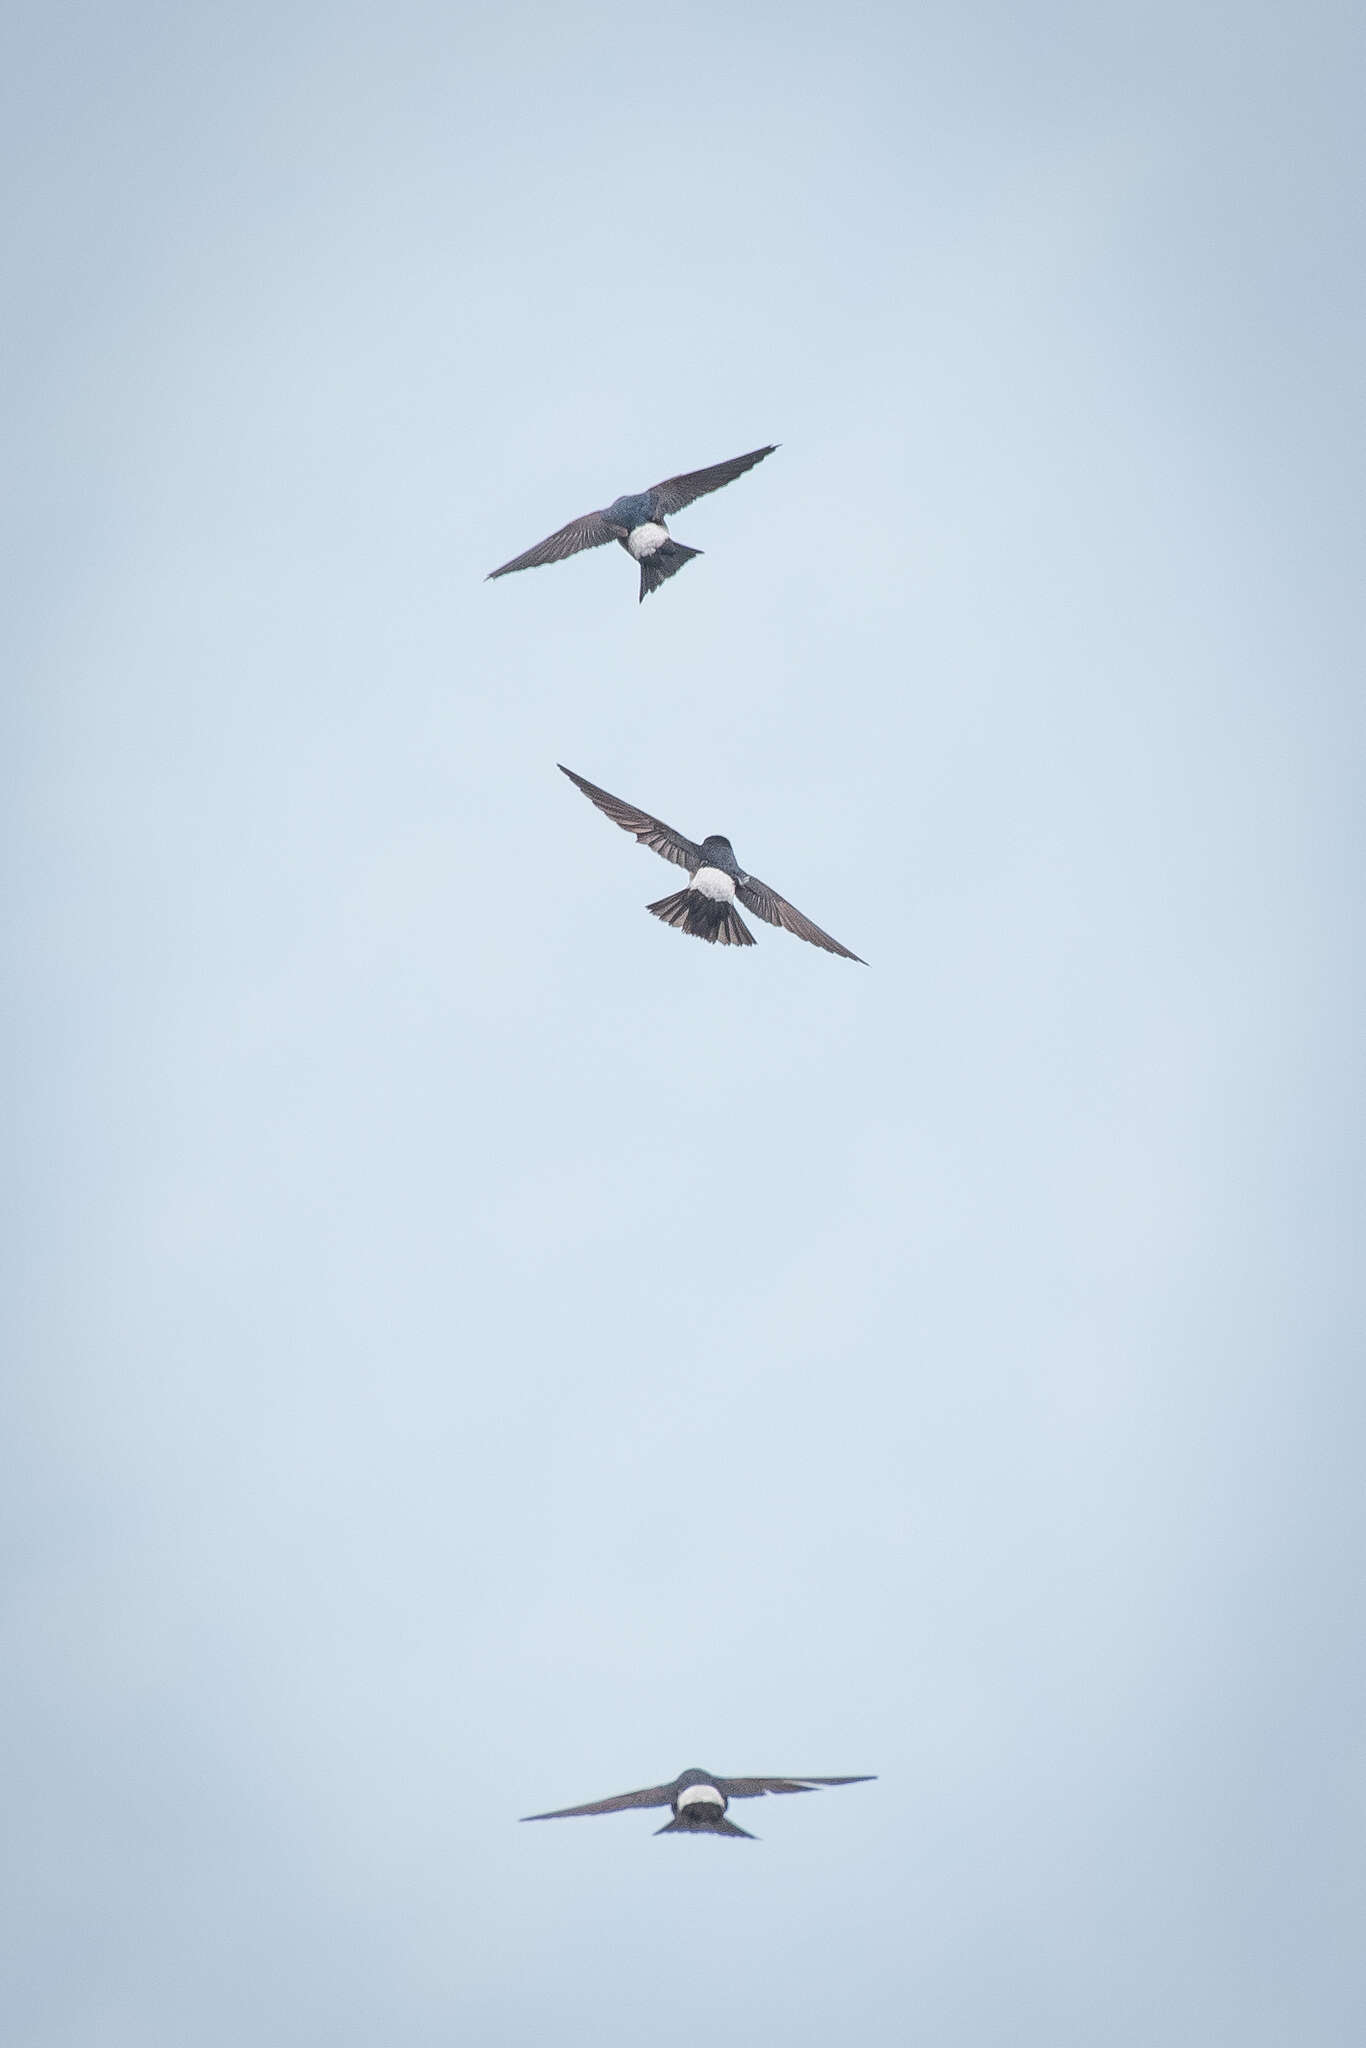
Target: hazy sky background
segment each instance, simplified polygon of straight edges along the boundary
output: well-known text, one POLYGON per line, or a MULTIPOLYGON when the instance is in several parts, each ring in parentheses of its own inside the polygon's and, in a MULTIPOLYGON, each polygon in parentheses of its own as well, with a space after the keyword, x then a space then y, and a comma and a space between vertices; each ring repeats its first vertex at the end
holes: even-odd
POLYGON ((1366 2037, 1360 1189, 1363 434, 1362 36, 1347 5, 614 8, 400 4, 13 7, 0 68, 6 238, 5 829, 12 842, 11 1419, 2 1437, 10 1978, 2 2032, 18 2048, 449 2044, 1334 2048, 1366 2037), (704 951, 643 913, 678 882, 555 774, 557 759, 737 856, 873 964, 855 968, 760 925, 754 952, 704 951), (485 571, 615 493, 777 439, 779 454, 675 523, 706 555, 643 607, 619 550, 488 586, 485 571), (879 1773, 878 1784, 742 1809, 760 1843, 652 1841, 648 1814, 519 1829, 517 1815, 652 1782, 696 1763, 720 1772, 879 1773))

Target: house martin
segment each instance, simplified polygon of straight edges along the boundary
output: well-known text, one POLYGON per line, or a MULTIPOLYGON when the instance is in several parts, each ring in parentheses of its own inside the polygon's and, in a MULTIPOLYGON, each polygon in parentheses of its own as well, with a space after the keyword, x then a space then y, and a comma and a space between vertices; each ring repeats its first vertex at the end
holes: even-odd
POLYGON ((489 574, 488 581, 510 573, 555 562, 616 540, 640 566, 640 601, 702 551, 676 542, 667 531, 666 519, 700 497, 729 484, 775 451, 777 444, 772 444, 701 470, 672 477, 643 491, 618 497, 609 507, 582 515, 489 574))
POLYGON ((656 818, 620 800, 559 763, 562 771, 605 815, 647 847, 690 872, 691 880, 684 890, 646 906, 650 912, 672 927, 714 944, 748 947, 757 943, 736 909, 737 900, 756 916, 834 954, 867 964, 801 913, 774 890, 738 866, 729 838, 714 834, 695 844, 656 818))
POLYGON ((671 1783, 617 1795, 584 1805, 523 1817, 529 1821, 603 1814, 634 1808, 672 1807, 673 1819, 655 1833, 705 1833, 755 1839, 749 1832, 725 1818, 730 1800, 774 1794, 796 1794, 826 1787, 873 1781, 870 1776, 781 1778, 776 1777, 723 1778, 696 1768, 687 1770, 671 1783))

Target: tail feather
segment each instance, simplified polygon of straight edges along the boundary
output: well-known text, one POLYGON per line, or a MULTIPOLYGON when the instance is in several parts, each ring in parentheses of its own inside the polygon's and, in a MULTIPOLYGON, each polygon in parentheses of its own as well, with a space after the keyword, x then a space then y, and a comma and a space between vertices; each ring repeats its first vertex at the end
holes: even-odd
POLYGON ((685 1832, 695 1834, 717 1834, 754 1840, 758 1838, 724 1817, 701 1824, 680 1816, 655 1832, 656 1836, 675 1832, 685 1832))
POLYGON ((685 546, 669 538, 654 553, 640 560, 640 601, 685 566, 686 562, 703 551, 685 546))
POLYGON ((690 888, 646 906, 649 911, 670 926, 711 943, 747 947, 756 944, 753 936, 739 915, 733 901, 718 901, 690 888))

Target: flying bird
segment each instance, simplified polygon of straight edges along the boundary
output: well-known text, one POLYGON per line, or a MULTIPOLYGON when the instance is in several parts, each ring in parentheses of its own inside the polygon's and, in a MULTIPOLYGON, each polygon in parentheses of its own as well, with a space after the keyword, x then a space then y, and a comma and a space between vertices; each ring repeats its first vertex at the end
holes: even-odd
POLYGON ((867 964, 811 921, 765 883, 739 869, 729 838, 713 834, 696 844, 656 818, 620 800, 559 763, 562 771, 605 815, 647 847, 691 873, 687 888, 647 906, 650 912, 673 927, 712 943, 748 947, 757 943, 736 909, 736 899, 756 916, 836 955, 867 964))
POLYGON ((678 1832, 705 1833, 755 1839, 749 1832, 725 1818, 731 1799, 808 1792, 822 1786, 837 1786, 874 1781, 870 1776, 838 1777, 757 1777, 726 1779, 696 1768, 687 1770, 671 1783, 618 1795, 583 1805, 522 1818, 529 1821, 602 1814, 634 1808, 672 1807, 674 1817, 655 1834, 678 1832))
POLYGON ((672 477, 641 492, 620 496, 609 506, 574 519, 542 541, 493 571, 485 580, 493 580, 509 573, 560 561, 582 551, 616 540, 640 566, 640 602, 701 551, 674 541, 664 521, 700 497, 729 484, 775 451, 777 444, 772 444, 701 470, 672 477))

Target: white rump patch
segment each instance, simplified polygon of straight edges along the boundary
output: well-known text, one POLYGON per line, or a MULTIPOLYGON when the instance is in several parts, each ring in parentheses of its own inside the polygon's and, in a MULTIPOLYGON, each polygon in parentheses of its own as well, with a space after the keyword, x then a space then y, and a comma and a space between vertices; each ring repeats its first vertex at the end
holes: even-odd
POLYGON ((629 533, 627 541, 628 552, 638 562, 655 554, 669 538, 666 528, 661 524, 647 522, 638 526, 629 533))
POLYGON ((725 1798, 716 1787, 708 1785, 698 1785, 687 1789, 680 1793, 676 1802, 676 1810, 681 1811, 685 1806, 698 1803, 708 1803, 724 1808, 726 1804, 725 1798))
POLYGON ((696 869, 689 886, 710 900, 717 902, 726 902, 734 899, 736 892, 736 883, 732 878, 717 868, 705 866, 696 869))

